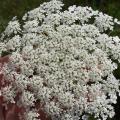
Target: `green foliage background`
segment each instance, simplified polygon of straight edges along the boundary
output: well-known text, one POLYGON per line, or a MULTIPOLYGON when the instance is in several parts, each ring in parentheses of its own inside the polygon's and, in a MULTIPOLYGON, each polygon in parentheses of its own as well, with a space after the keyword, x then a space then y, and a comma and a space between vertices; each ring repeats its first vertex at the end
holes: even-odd
MULTIPOLYGON (((4 30, 8 22, 15 16, 16 16, 20 19, 24 14, 25 13, 30 10, 34 8, 39 6, 42 2, 48 1, 50 0, 0 0, 0 33, 4 30)), ((94 9, 97 9, 114 17, 119 19, 120 21, 120 0, 63 0, 63 1, 65 4, 64 10, 65 9, 69 6, 74 4, 78 6, 78 5, 85 6, 90 6, 94 9)), ((115 105, 115 109, 117 114, 116 115, 112 120, 120 120, 120 99, 118 99, 118 103, 119 104, 115 105)), ((120 36, 120 28, 117 28, 114 33, 111 34, 116 35, 120 36)), ((119 68, 115 73, 118 78, 120 78, 120 66, 119 68)), ((92 116, 90 119, 91 120, 93 120, 92 116)))

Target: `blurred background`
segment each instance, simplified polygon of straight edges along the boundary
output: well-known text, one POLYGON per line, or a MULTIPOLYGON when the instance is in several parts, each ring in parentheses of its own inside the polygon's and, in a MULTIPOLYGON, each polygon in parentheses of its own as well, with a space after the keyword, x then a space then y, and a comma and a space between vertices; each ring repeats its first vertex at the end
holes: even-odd
MULTIPOLYGON (((8 22, 15 16, 16 16, 20 19, 27 11, 31 10, 36 7, 37 7, 42 3, 50 0, 0 0, 0 33, 4 30, 8 22)), ((108 14, 114 17, 119 19, 120 21, 120 0, 62 0, 65 5, 64 9, 65 9, 69 6, 74 5, 87 6, 91 6, 94 10, 98 9, 97 10, 103 11, 103 12, 108 14)), ((120 96, 118 99, 118 104, 114 105, 116 113, 115 117, 111 119, 107 119, 110 120, 120 120, 120 96)), ((119 67, 114 73, 117 78, 120 79, 120 64, 119 67)), ((120 28, 118 28, 111 34, 116 35, 118 35, 120 38, 120 28)), ((93 120, 92 116, 91 119, 92 120, 93 120)))

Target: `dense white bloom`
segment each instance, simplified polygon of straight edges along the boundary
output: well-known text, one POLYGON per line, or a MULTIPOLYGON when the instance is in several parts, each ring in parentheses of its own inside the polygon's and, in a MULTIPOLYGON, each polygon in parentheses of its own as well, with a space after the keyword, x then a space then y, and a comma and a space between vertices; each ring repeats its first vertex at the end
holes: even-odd
POLYGON ((25 22, 25 25, 23 26, 24 30, 24 32, 29 32, 27 33, 33 32, 37 32, 36 26, 37 27, 39 23, 37 19, 33 20, 32 20, 25 22))
POLYGON ((34 100, 35 102, 34 94, 31 93, 27 91, 24 91, 22 94, 21 101, 24 106, 34 106, 34 100))
POLYGON ((109 30, 107 29, 113 30, 113 24, 114 26, 113 17, 107 15, 100 12, 98 16, 95 17, 95 24, 99 29, 101 32, 104 32, 104 30, 109 30), (102 24, 101 25, 101 23, 102 23, 102 24))
POLYGON ((13 103, 15 103, 14 99, 15 97, 15 93, 16 95, 14 88, 13 90, 12 86, 8 86, 3 88, 2 87, 1 93, 3 96, 5 100, 5 101, 13 103))
POLYGON ((13 20, 9 22, 7 28, 6 26, 5 32, 4 30, 5 35, 10 36, 12 34, 16 34, 20 32, 21 31, 20 24, 18 20, 15 19, 17 18, 13 18, 13 20))
POLYGON ((38 120, 38 111, 33 109, 38 101, 42 104, 42 108, 48 116, 50 116, 52 120, 77 120, 81 119, 86 120, 90 117, 87 115, 91 115, 100 120, 105 120, 109 117, 113 117, 115 113, 112 104, 116 104, 117 100, 117 93, 120 93, 120 82, 115 78, 114 73, 118 66, 117 64, 120 63, 120 38, 117 36, 111 36, 106 33, 114 30, 114 25, 119 25, 120 23, 118 20, 110 16, 97 11, 92 10, 92 8, 88 7, 75 6, 70 6, 67 10, 63 11, 62 9, 63 3, 58 0, 52 0, 49 2, 45 2, 35 9, 28 12, 23 16, 22 21, 23 24, 20 25, 19 21, 15 18, 9 22, 5 30, 1 35, 0 42, 0 56, 4 52, 10 52, 9 59, 9 63, 4 65, 2 72, 6 78, 4 82, 10 83, 10 86, 3 86, 0 91, 6 101, 14 103, 15 102, 19 105, 26 107, 25 120, 38 120), (19 96, 20 99, 17 101, 14 100, 18 92, 22 93, 19 96), (117 63, 113 62, 117 60, 117 63))
POLYGON ((11 40, 9 40, 6 44, 6 49, 15 51, 15 49, 19 50, 21 45, 21 39, 19 35, 14 36, 11 40))
POLYGON ((35 112, 37 111, 34 110, 30 110, 32 111, 27 111, 25 115, 25 120, 40 120, 38 118, 39 114, 35 112))
POLYGON ((0 42, 0 57, 3 51, 6 51, 6 47, 5 43, 0 42))

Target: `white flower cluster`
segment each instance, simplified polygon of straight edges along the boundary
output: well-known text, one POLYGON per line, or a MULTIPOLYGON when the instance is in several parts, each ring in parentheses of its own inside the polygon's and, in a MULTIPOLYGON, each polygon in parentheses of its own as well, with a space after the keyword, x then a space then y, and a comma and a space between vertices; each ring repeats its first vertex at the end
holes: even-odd
POLYGON ((101 120, 99 119, 105 120, 109 117, 113 117, 115 113, 112 104, 115 104, 117 99, 117 94, 120 93, 120 82, 115 77, 113 73, 116 68, 117 70, 117 65, 114 61, 120 62, 120 38, 116 36, 114 37, 107 35, 107 32, 114 30, 114 25, 120 23, 117 19, 97 11, 92 10, 92 8, 88 7, 82 7, 72 6, 67 10, 62 10, 63 3, 58 0, 51 0, 50 2, 46 2, 41 5, 37 8, 29 12, 24 15, 20 25, 19 21, 15 18, 10 22, 5 30, 1 35, 0 48, 0 55, 3 52, 10 52, 10 62, 4 66, 3 71, 6 78, 6 81, 10 82, 9 86, 4 87, 1 89, 1 93, 4 97, 7 102, 12 102, 17 102, 26 107, 26 114, 25 116, 26 120, 35 120, 39 119, 35 106, 35 102, 38 101, 43 105, 43 110, 50 116, 52 120, 78 120, 82 119, 86 120, 89 115, 93 115, 96 119, 101 120), (15 95, 20 92, 19 99, 18 101, 14 101, 15 95))

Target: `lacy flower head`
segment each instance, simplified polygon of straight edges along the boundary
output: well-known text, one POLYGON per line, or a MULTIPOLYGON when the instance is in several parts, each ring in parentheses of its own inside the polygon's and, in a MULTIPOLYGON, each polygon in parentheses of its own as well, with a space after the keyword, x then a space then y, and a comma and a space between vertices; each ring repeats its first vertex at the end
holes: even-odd
POLYGON ((11 104, 16 110, 17 108, 18 120, 48 120, 46 119, 55 120, 89 120, 89 116, 93 116, 97 120, 107 120, 107 118, 112 118, 115 114, 113 104, 116 104, 117 100, 117 96, 120 92, 120 81, 114 76, 114 72, 118 67, 118 63, 120 63, 120 38, 117 36, 110 36, 110 32, 114 31, 114 26, 119 26, 120 22, 112 17, 99 11, 96 11, 89 7, 83 7, 74 5, 69 7, 66 11, 62 9, 64 4, 58 0, 52 0, 49 2, 45 2, 35 9, 27 12, 20 22, 15 16, 8 24, 8 25, 1 35, 0 42, 0 53, 1 57, 7 54, 7 62, 1 65, 1 70, 2 78, 0 81, 0 92, 1 106, 4 107, 6 112, 11 104))

